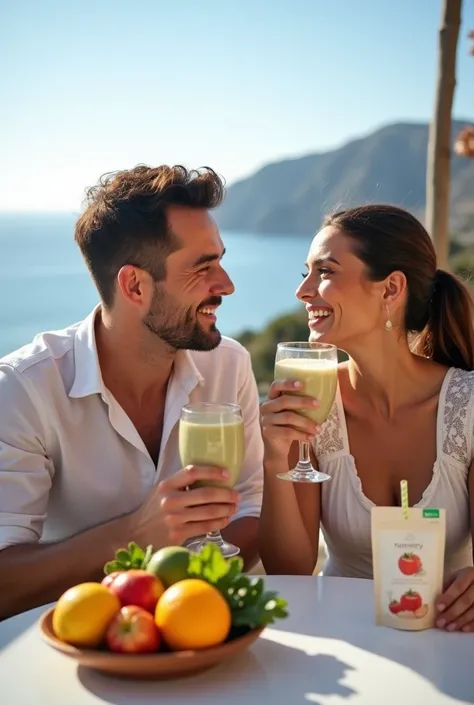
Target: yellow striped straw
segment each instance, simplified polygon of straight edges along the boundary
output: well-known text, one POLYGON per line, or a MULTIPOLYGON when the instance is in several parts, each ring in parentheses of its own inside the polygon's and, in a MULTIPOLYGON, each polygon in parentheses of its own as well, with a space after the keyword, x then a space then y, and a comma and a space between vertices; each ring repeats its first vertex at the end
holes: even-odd
POLYGON ((404 518, 408 519, 409 508, 408 499, 408 494, 407 481, 402 479, 400 483, 401 491, 401 505, 404 518))

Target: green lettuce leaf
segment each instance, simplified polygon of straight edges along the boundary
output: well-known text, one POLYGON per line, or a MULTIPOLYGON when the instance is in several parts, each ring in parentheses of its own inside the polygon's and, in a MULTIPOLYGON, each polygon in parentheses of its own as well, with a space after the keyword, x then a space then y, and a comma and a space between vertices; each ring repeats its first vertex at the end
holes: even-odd
POLYGON ((226 560, 220 552, 217 546, 208 543, 199 554, 192 554, 188 568, 188 576, 205 580, 216 587, 223 595, 229 604, 232 616, 232 625, 236 627, 247 627, 252 629, 274 623, 276 619, 282 619, 288 617, 287 602, 274 591, 265 591, 263 578, 250 577, 242 573, 243 565, 242 559, 238 557, 226 560))

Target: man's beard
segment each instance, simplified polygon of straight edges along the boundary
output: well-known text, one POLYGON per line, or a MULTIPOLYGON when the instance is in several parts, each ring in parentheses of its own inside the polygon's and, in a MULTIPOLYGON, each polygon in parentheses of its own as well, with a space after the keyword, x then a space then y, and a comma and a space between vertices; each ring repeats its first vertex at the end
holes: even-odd
MULTIPOLYGON (((214 322, 207 331, 201 327, 192 309, 183 310, 175 299, 165 292, 158 283, 155 288, 150 308, 143 322, 148 330, 175 349, 187 349, 199 351, 209 351, 214 349, 221 343, 221 335, 214 322)), ((221 297, 212 297, 200 306, 221 304, 221 297)))

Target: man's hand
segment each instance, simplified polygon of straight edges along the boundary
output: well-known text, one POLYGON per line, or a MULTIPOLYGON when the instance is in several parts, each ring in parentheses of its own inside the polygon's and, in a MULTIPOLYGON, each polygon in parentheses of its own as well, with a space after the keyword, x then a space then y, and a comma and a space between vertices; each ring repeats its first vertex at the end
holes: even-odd
POLYGON ((235 490, 224 487, 202 487, 189 489, 196 481, 223 482, 229 479, 230 475, 227 470, 210 466, 202 466, 190 465, 178 472, 172 477, 159 483, 149 493, 141 507, 134 512, 133 519, 137 529, 137 543, 139 536, 141 541, 155 545, 159 543, 163 545, 180 544, 190 538, 225 528, 229 523, 231 518, 237 511, 237 504, 241 498, 235 490))

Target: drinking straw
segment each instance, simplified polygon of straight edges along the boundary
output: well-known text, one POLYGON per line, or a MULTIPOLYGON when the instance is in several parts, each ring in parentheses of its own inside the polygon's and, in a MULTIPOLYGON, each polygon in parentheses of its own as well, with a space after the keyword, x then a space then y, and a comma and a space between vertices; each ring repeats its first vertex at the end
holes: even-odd
POLYGON ((408 494, 407 481, 402 479, 400 483, 401 491, 401 505, 404 518, 408 519, 409 506, 408 501, 408 494))

